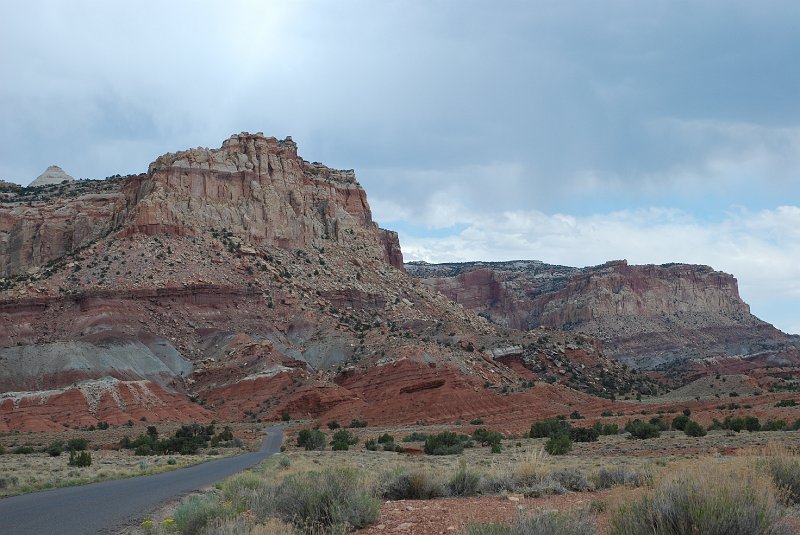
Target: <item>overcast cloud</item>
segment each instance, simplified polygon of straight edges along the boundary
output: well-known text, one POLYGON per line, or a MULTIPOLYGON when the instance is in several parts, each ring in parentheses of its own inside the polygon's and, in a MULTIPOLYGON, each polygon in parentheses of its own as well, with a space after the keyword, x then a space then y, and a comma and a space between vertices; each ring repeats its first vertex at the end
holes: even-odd
POLYGON ((590 265, 621 257, 635 263, 696 262, 734 273, 754 313, 786 330, 800 332, 799 241, 800 215, 800 62, 800 3, 789 1, 598 2, 336 1, 279 2, 6 2, 0 10, 0 178, 26 184, 53 163, 80 179, 141 172, 161 153, 196 146, 217 146, 233 132, 260 131, 279 137, 292 135, 306 159, 355 170, 382 225, 399 229, 406 258, 434 261, 528 258, 569 265, 590 265))

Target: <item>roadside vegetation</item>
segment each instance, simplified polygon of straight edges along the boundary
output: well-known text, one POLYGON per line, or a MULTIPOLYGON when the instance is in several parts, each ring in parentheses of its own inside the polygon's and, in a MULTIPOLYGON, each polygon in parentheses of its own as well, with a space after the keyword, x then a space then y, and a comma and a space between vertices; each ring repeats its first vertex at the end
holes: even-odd
MULTIPOLYGON (((613 535, 698 533, 783 535, 792 532, 787 521, 788 508, 800 498, 800 460, 789 450, 775 447, 746 450, 742 456, 701 458, 597 457, 587 452, 612 445, 637 451, 665 441, 637 437, 636 433, 603 423, 580 427, 576 418, 535 421, 527 437, 510 436, 482 427, 467 433, 430 428, 402 433, 332 426, 303 430, 290 440, 290 451, 274 456, 255 469, 227 479, 208 492, 187 498, 160 520, 150 520, 137 532, 159 535, 169 533, 212 535, 324 534, 352 532, 381 522, 381 504, 400 500, 417 501, 451 498, 514 497, 532 505, 516 515, 507 515, 497 522, 462 523, 456 532, 467 535, 518 534, 588 535, 597 533, 597 524, 613 535), (559 500, 572 492, 587 494, 580 507, 536 509, 536 500, 559 500), (546 445, 553 440, 567 441, 574 448, 565 454, 548 453, 546 445), (415 453, 398 456, 397 446, 415 453)), ((708 440, 741 440, 756 435, 728 430, 702 435, 706 430, 687 414, 673 427, 672 420, 661 416, 625 427, 652 429, 681 445, 708 440)), ((409 511, 427 507, 403 504, 409 511)))

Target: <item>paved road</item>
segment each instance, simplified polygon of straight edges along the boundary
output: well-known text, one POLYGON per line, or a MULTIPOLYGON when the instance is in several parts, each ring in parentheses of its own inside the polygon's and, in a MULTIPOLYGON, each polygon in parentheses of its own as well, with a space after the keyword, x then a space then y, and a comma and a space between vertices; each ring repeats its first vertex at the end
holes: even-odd
POLYGON ((111 533, 128 523, 142 519, 145 513, 167 500, 206 486, 246 468, 253 466, 266 457, 279 451, 283 438, 282 425, 269 428, 260 451, 213 461, 165 473, 122 480, 109 481, 76 487, 63 488, 0 499, 0 535, 73 535, 111 533))

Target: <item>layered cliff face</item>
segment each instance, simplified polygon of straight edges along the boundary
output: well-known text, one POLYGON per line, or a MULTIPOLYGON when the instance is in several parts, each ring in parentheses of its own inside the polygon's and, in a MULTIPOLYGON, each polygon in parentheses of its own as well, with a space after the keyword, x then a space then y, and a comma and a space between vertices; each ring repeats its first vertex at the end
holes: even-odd
POLYGON ((706 266, 679 264, 630 266, 623 260, 583 269, 549 265, 534 261, 494 263, 439 264, 412 263, 407 266, 409 273, 429 286, 497 323, 520 329, 529 329, 539 326, 571 329, 602 339, 606 353, 635 366, 646 368, 662 367, 681 360, 714 357, 759 355, 767 350, 795 361, 797 340, 781 332, 750 314, 748 305, 740 299, 736 278, 706 266))
MULTIPOLYGON (((399 387, 390 374, 374 376, 387 388, 414 392, 431 390, 431 375, 445 393, 469 389, 473 413, 479 397, 510 410, 535 379, 603 395, 656 391, 658 386, 598 354, 596 345, 577 334, 521 333, 492 324, 406 275, 397 233, 380 229, 372 219, 366 195, 351 171, 339 171, 300 159, 293 141, 248 134, 234 135, 218 149, 196 149, 163 155, 142 175, 5 191, 0 206, 0 262, 6 276, 0 280, 0 386, 0 427, 47 428, 68 412, 75 422, 110 415, 123 422, 156 403, 151 395, 130 399, 129 390, 144 384, 166 407, 191 398, 205 402, 203 413, 231 419, 278 417, 285 409, 311 416, 338 411, 377 414, 360 381, 348 382, 341 378, 374 377, 373 369, 390 370, 395 362, 408 361, 426 374, 405 374, 399 387), (55 410, 48 400, 87 399, 95 383, 109 391, 103 410, 87 414, 80 403, 71 411, 55 410)), ((428 406, 430 421, 448 419, 461 408, 453 405, 446 410, 428 406)), ((383 405, 384 421, 413 421, 412 416, 383 405)), ((163 410, 163 418, 174 418, 176 413, 163 410)))

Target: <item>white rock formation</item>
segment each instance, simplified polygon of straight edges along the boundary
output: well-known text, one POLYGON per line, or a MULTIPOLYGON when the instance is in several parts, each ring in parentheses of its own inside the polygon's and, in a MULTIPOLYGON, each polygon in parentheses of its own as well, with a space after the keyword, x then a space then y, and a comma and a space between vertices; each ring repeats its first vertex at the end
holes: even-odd
POLYGON ((47 168, 44 173, 38 176, 34 181, 29 184, 29 187, 42 186, 44 185, 59 184, 65 180, 70 182, 75 181, 73 177, 67 174, 58 166, 52 165, 47 168))

